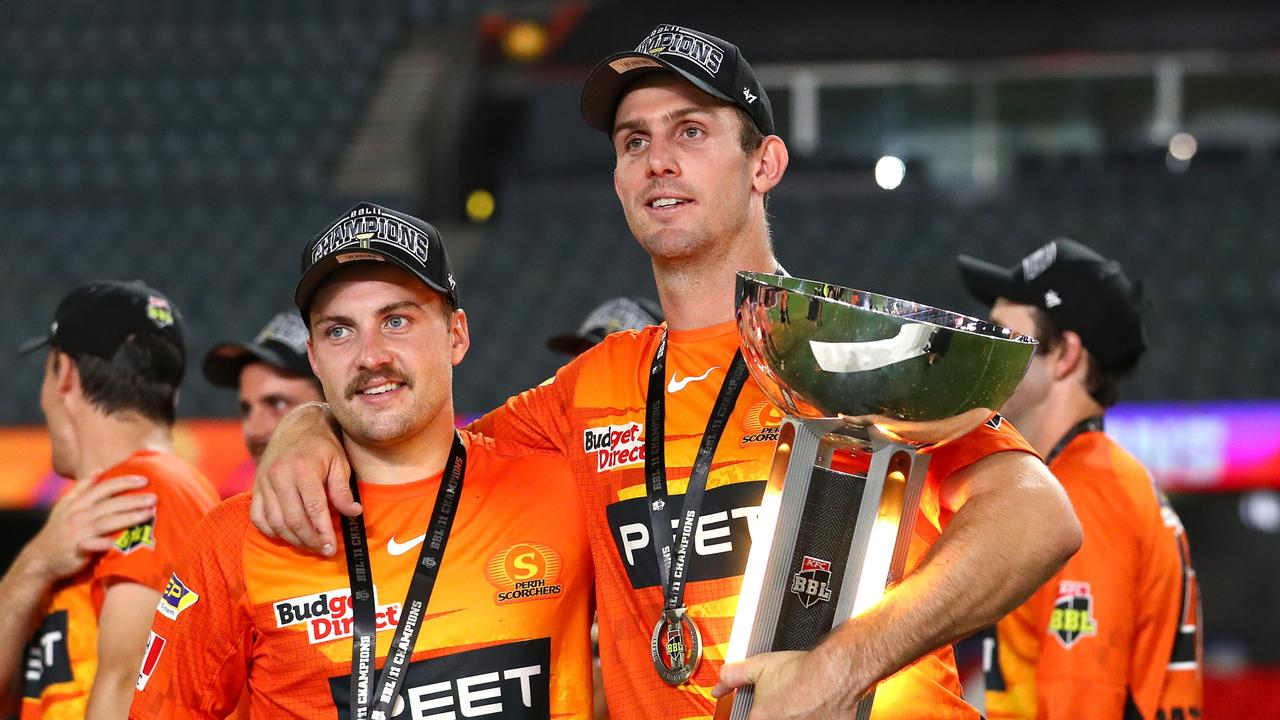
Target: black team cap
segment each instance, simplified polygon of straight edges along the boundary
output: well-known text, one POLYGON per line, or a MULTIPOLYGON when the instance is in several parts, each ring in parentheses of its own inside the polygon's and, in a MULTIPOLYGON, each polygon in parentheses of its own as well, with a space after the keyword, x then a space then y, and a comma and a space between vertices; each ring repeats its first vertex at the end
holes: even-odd
POLYGON ((546 343, 548 349, 573 355, 579 354, 602 341, 608 334, 622 330, 639 329, 661 323, 663 315, 660 307, 654 301, 639 297, 617 297, 606 301, 592 310, 581 324, 577 332, 557 335, 548 339, 546 343))
POLYGON ((617 106, 626 86, 641 76, 653 72, 673 72, 708 94, 737 106, 749 115, 764 136, 776 134, 770 100, 751 67, 735 45, 717 37, 675 25, 659 25, 632 51, 611 55, 595 66, 584 85, 580 102, 581 112, 588 125, 607 134, 612 134, 617 106))
POLYGON ((1142 319, 1140 286, 1126 276, 1118 262, 1103 257, 1088 247, 1069 239, 1058 239, 1040 248, 1012 267, 1005 268, 965 255, 958 256, 958 263, 967 289, 979 301, 991 306, 999 297, 1042 308, 1060 329, 1073 331, 1079 335, 1084 346, 1105 371, 1124 372, 1132 368, 1147 346, 1146 330, 1142 319))
POLYGON ((361 202, 332 223, 329 228, 307 243, 301 259, 301 278, 295 292, 295 302, 305 317, 315 291, 327 276, 347 264, 357 262, 390 262, 404 269, 441 294, 454 310, 460 307, 456 285, 440 233, 435 227, 418 218, 368 202, 361 202))
POLYGON ((288 373, 310 379, 314 377, 307 355, 308 330, 300 315, 295 310, 276 313, 251 343, 223 342, 210 349, 205 356, 202 368, 205 378, 215 387, 238 388, 240 371, 250 363, 261 362, 288 373))
POLYGON ((19 348, 19 354, 26 354, 47 346, 51 346, 74 357, 88 355, 113 363, 120 350, 130 338, 145 333, 157 335, 172 344, 180 353, 181 359, 174 376, 153 379, 177 385, 181 382, 185 361, 185 348, 183 322, 180 313, 165 295, 139 281, 102 280, 90 283, 74 289, 58 304, 48 334, 26 341, 19 348))

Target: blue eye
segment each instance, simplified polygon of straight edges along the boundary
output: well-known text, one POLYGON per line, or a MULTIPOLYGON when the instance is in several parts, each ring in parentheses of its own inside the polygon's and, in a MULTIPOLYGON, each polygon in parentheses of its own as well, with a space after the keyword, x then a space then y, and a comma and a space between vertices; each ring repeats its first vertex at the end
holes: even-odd
POLYGON ((407 327, 408 319, 403 316, 393 316, 387 319, 387 326, 393 329, 402 329, 407 327))
POLYGON ((346 336, 350 331, 344 326, 338 325, 334 325, 325 332, 326 336, 331 339, 340 339, 346 336))
POLYGON ((685 137, 690 138, 695 138, 699 136, 703 133, 702 129, 694 126, 689 126, 682 131, 685 137))

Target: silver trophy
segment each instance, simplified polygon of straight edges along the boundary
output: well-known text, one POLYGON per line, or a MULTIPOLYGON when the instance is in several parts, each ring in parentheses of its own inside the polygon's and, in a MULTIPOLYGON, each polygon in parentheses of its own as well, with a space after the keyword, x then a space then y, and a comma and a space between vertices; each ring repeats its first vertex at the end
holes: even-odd
MULTIPOLYGON (((728 662, 765 652, 811 649, 836 626, 874 604, 903 573, 929 459, 921 450, 961 436, 985 422, 1009 398, 1028 366, 1036 342, 986 321, 899 299, 813 281, 771 274, 742 272, 738 276, 738 322, 744 356, 753 377, 771 401, 786 413, 763 497, 726 658, 728 662), (866 474, 844 472, 830 467, 836 450, 849 447, 871 454, 866 474)), ((751 686, 719 701, 716 719, 745 720, 753 703, 751 686)), ((859 702, 857 718, 869 718, 875 690, 859 702)))

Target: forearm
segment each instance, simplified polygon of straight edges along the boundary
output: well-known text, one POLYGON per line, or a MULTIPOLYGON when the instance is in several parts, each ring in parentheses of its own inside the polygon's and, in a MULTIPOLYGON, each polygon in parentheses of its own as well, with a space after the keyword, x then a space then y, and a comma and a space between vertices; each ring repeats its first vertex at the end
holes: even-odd
POLYGON ((124 667, 100 667, 95 677, 84 720, 125 720, 128 716, 129 710, 133 697, 138 673, 137 668, 141 663, 141 657, 132 669, 124 667))
POLYGON ((847 668, 861 677, 859 687, 867 687, 934 650, 995 622, 1021 603, 1044 582, 1080 547, 1079 525, 1061 488, 1040 478, 1011 478, 1010 487, 973 496, 961 507, 920 566, 887 594, 879 604, 838 628, 818 649, 838 668, 847 668))
POLYGON ((0 580, 0 606, 5 610, 0 615, 0 713, 17 712, 21 699, 21 680, 26 659, 25 649, 38 622, 40 614, 45 605, 52 583, 38 563, 22 552, 0 580))

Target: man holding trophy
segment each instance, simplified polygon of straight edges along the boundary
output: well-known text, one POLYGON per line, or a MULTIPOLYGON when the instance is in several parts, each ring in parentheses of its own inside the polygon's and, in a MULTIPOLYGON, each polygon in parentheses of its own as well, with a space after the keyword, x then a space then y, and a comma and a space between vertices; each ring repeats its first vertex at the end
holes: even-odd
MULTIPOLYGON (((724 666, 750 547, 763 522, 761 504, 784 419, 739 350, 738 271, 777 278, 764 198, 780 181, 789 162, 785 144, 775 133, 769 99, 735 45, 697 31, 664 24, 648 35, 635 50, 605 58, 583 88, 582 109, 588 124, 610 135, 616 158, 614 185, 632 233, 649 254, 667 325, 613 335, 560 370, 554 380, 513 398, 475 424, 479 432, 536 447, 557 449, 569 458, 586 502, 597 583, 601 654, 610 713, 615 718, 710 717, 719 695, 753 684, 754 717, 822 718, 852 716, 859 698, 878 684, 875 717, 976 718, 979 714, 964 703, 948 643, 993 622, 1018 604, 1074 553, 1080 542, 1079 526, 1061 489, 1020 435, 997 417, 931 452, 904 578, 878 602, 824 637, 811 651, 762 654, 724 666)), ((334 548, 326 490, 336 510, 349 515, 360 512, 347 490, 348 466, 323 408, 311 405, 284 420, 264 458, 254 497, 253 521, 264 531, 329 554, 334 548)), ((822 583, 822 558, 813 558, 801 573, 805 600, 817 608, 838 601, 822 583)), ((945 355, 936 347, 920 356, 928 362, 945 355)))

